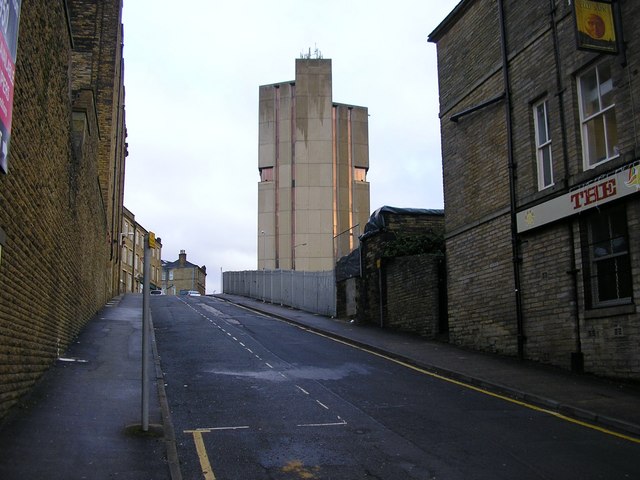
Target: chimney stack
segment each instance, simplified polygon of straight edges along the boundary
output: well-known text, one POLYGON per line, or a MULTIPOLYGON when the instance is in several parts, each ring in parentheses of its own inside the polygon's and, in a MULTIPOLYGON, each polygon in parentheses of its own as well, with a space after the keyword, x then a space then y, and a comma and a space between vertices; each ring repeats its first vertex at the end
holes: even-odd
POLYGON ((184 267, 186 264, 186 254, 185 250, 181 250, 179 256, 179 263, 181 267, 184 267))

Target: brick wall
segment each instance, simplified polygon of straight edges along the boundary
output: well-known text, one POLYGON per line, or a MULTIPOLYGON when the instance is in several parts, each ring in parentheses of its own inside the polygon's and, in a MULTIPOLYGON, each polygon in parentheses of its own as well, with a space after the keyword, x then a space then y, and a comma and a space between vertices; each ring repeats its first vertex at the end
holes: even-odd
POLYGON ((99 133, 95 89, 90 83, 72 92, 71 41, 65 3, 35 0, 22 3, 17 56, 11 148, 9 154, 9 173, 0 177, 0 228, 7 234, 0 263, 0 419, 28 391, 40 376, 66 348, 86 322, 111 296, 107 267, 110 257, 109 220, 98 181, 99 170, 97 158, 103 132, 99 133))
POLYGON ((521 281, 522 301, 524 306, 523 319, 525 334, 527 338, 526 347, 527 358, 545 363, 549 363, 570 369, 571 353, 575 351, 575 312, 576 306, 572 275, 570 233, 569 228, 574 228, 565 224, 550 225, 538 231, 535 236, 524 236, 521 249, 522 256, 521 281))
POLYGON ((451 343, 481 350, 514 355, 517 351, 517 329, 513 277, 513 267, 511 251, 509 215, 503 215, 448 239, 446 244, 447 252, 447 277, 449 325, 449 334, 451 343))
MULTIPOLYGON (((382 214, 384 219, 384 228, 364 238, 361 243, 362 259, 362 276, 357 283, 357 316, 360 321, 393 328, 426 336, 433 337, 440 333, 438 326, 439 316, 439 298, 438 263, 441 257, 436 258, 432 255, 415 255, 392 258, 386 257, 385 250, 389 242, 393 241, 397 235, 410 236, 417 236, 429 233, 442 233, 444 225, 444 216, 440 214, 431 214, 391 213, 387 212, 382 214)), ((339 293, 338 301, 345 295, 339 293)), ((342 291, 339 284, 338 292, 342 291)), ((342 311, 339 303, 338 310, 342 311)))
POLYGON ((426 255, 412 255, 410 256, 391 258, 383 262, 383 267, 385 286, 385 293, 383 319, 385 326, 407 332, 414 333, 430 338, 435 338, 439 331, 439 279, 438 275, 439 262, 443 260, 442 256, 426 255))

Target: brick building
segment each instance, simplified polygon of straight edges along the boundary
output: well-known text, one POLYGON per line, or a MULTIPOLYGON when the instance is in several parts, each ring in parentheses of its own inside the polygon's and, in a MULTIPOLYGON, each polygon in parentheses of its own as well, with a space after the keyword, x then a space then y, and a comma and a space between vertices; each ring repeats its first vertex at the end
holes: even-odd
POLYGON ((638 140, 640 101, 640 36, 640 3, 629 1, 602 2, 578 1, 523 2, 515 0, 463 0, 428 37, 437 44, 443 162, 450 337, 452 342, 477 349, 492 351, 613 377, 640 379, 640 316, 636 304, 640 296, 640 147, 638 140), (591 31, 582 18, 597 15, 606 30, 591 31))
MULTIPOLYGON (((44 0, 32 0, 21 4, 15 68, 11 140, 6 169, 0 175, 0 361, 0 418, 25 394, 74 338, 91 316, 117 292, 120 250, 117 243, 121 227, 123 174, 126 154, 122 78, 122 48, 121 2, 113 0, 51 2, 44 0)), ((21 2, 9 2, 11 9, 21 2)))
MULTIPOLYGON (((121 252, 120 293, 132 292, 139 293, 143 292, 144 272, 144 236, 150 232, 135 220, 135 215, 125 207, 123 209, 123 222, 121 238, 121 252)), ((150 249, 150 280, 149 284, 151 289, 162 289, 162 284, 161 278, 162 272, 162 266, 161 255, 162 243, 160 237, 155 237, 155 247, 150 249)))
POLYGON ((206 293, 206 266, 199 267, 199 266, 187 261, 187 255, 185 250, 181 250, 178 259, 172 262, 162 262, 162 290, 168 295, 184 294, 188 291, 196 291, 203 295, 206 293))

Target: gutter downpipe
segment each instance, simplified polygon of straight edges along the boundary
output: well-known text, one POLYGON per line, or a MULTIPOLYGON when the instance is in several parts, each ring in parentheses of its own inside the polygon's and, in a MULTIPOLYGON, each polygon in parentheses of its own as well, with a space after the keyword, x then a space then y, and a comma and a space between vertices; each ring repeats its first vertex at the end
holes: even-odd
MULTIPOLYGON (((570 249, 570 268, 567 273, 571 276, 572 299, 573 303, 572 313, 574 325, 575 345, 575 352, 571 352, 571 370, 577 373, 583 373, 584 369, 584 358, 582 350, 580 320, 579 316, 578 281, 577 277, 579 272, 576 263, 575 238, 574 234, 573 221, 567 223, 569 245, 570 249)), ((569 168, 569 156, 567 148, 566 127, 566 122, 564 106, 564 88, 562 80, 558 39, 558 34, 556 20, 556 9, 555 0, 549 0, 554 57, 556 72, 556 86, 557 90, 556 95, 558 102, 562 146, 563 164, 565 175, 564 186, 568 188, 569 168)))
POLYGON ((524 344, 526 340, 524 333, 522 310, 521 287, 519 266, 521 262, 516 217, 516 176, 513 152, 511 108, 510 85, 508 66, 508 59, 506 33, 506 27, 504 15, 504 0, 498 0, 501 52, 502 57, 505 107, 505 118, 507 133, 507 149, 509 176, 510 210, 512 255, 515 300, 516 304, 517 342, 517 353, 519 361, 524 359, 524 344))

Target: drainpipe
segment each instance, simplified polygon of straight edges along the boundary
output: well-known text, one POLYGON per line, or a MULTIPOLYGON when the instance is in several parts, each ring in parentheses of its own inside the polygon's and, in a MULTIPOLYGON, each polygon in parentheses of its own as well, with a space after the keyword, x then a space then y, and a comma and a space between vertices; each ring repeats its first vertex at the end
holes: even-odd
MULTIPOLYGON (((559 116, 561 135, 564 173, 564 186, 568 188, 569 166, 569 158, 567 146, 566 129, 566 121, 564 107, 564 89, 561 72, 557 25, 556 22, 556 11, 555 0, 549 0, 552 35, 554 51, 554 59, 556 70, 556 92, 559 108, 559 116)), ((578 282, 577 278, 579 271, 577 268, 575 259, 576 255, 575 249, 573 223, 570 220, 567 224, 568 232, 568 238, 570 250, 570 268, 567 273, 571 276, 571 282, 573 305, 572 313, 574 326, 575 346, 575 351, 571 353, 571 369, 575 372, 582 373, 584 370, 584 361, 581 342, 581 335, 580 322, 578 310, 578 282)))
POLYGON ((498 0, 498 4, 500 29, 501 51, 502 56, 505 108, 505 120, 507 131, 507 149, 509 176, 510 210, 512 255, 515 300, 516 304, 517 342, 517 353, 520 360, 524 360, 524 344, 526 339, 524 333, 522 310, 521 287, 519 265, 521 261, 519 249, 519 240, 517 231, 516 212, 516 179, 515 164, 513 154, 510 85, 508 66, 508 60, 506 34, 506 27, 504 13, 504 0, 498 0))

